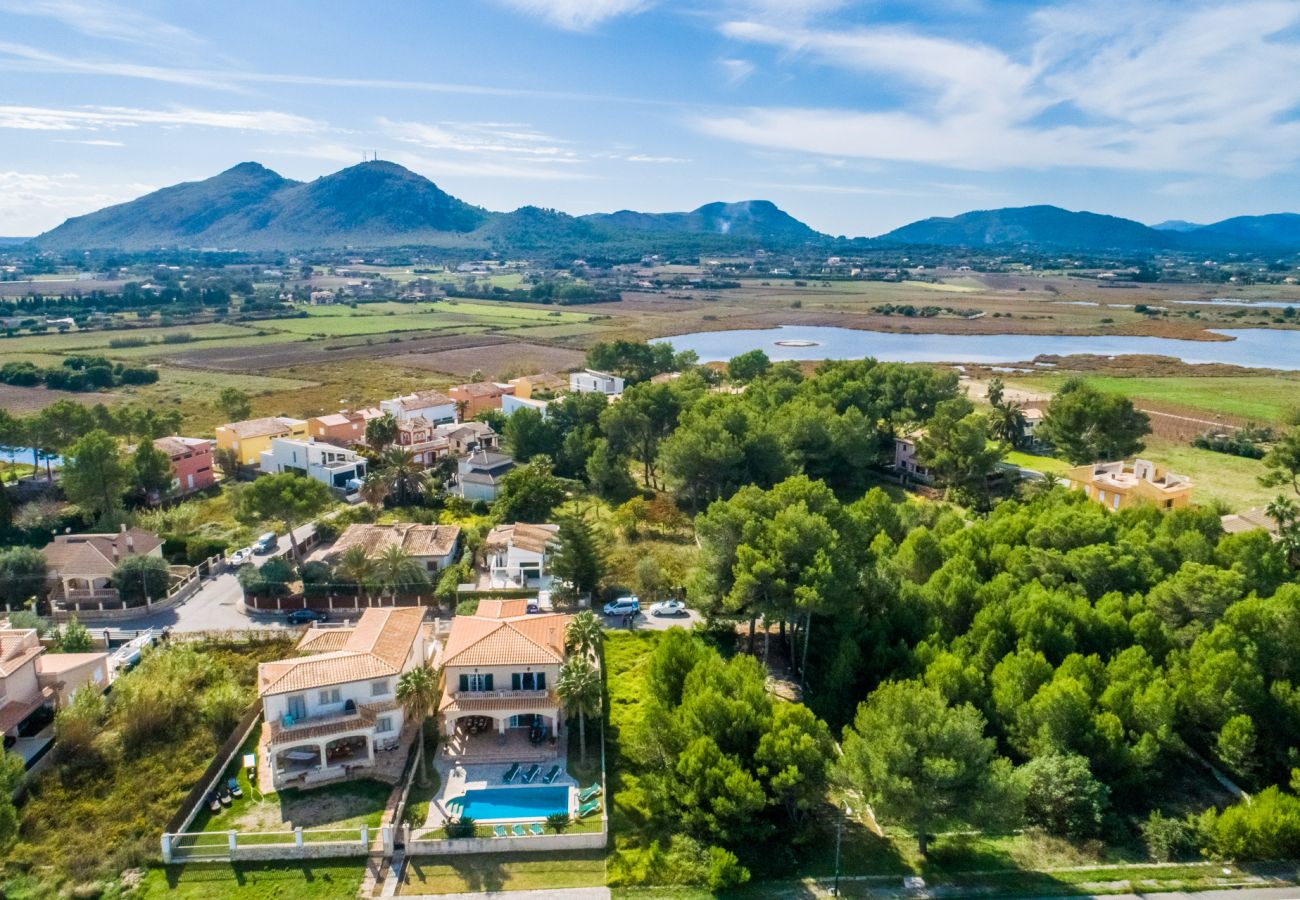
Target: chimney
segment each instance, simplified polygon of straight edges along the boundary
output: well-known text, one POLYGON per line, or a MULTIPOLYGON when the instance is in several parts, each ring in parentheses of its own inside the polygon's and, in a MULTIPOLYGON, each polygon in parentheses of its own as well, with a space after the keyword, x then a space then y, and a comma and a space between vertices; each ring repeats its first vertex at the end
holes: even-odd
POLYGON ((112 555, 112 559, 115 566, 120 560, 120 555, 118 547, 116 542, 111 542, 112 555))
POLYGON ((126 537, 126 546, 128 554, 133 554, 135 551, 134 539, 133 535, 128 533, 126 537))
POLYGON ((125 534, 127 530, 127 526, 125 524, 121 524, 119 527, 120 529, 120 533, 125 534))

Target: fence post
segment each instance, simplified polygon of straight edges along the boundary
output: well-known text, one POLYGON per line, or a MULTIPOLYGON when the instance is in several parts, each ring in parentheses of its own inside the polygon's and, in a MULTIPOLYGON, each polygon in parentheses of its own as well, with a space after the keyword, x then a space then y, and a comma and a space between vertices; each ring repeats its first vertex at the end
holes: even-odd
POLYGON ((304 845, 303 828, 300 826, 294 828, 295 842, 296 847, 301 850, 304 845))
POLYGON ((369 847, 369 826, 366 824, 362 824, 361 829, 361 843, 364 849, 369 847))
POLYGON ((237 838, 238 832, 232 829, 228 831, 228 842, 231 855, 233 857, 237 848, 237 838))
POLYGON ((161 837, 161 853, 164 864, 171 864, 173 860, 172 853, 172 836, 165 832, 161 837))
POLYGON ((381 832, 383 843, 383 848, 385 856, 391 856, 394 851, 393 829, 391 824, 381 826, 381 832))

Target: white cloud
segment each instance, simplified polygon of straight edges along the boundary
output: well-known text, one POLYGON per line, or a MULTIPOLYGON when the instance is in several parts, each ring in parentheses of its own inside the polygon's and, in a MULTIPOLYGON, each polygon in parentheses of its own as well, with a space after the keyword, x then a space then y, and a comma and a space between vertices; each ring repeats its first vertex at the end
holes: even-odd
POLYGON ((609 19, 638 12, 649 6, 652 0, 501 0, 506 4, 521 12, 538 17, 552 25, 566 30, 585 31, 609 19))
POLYGON ((719 60, 719 64, 723 70, 728 84, 733 87, 742 83, 755 71, 755 65, 747 60, 731 58, 719 60))
POLYGON ((13 171, 0 171, 0 220, 4 221, 7 234, 29 236, 43 232, 73 215, 132 199, 155 188, 149 185, 133 184, 99 185, 93 188, 86 185, 74 174, 42 174, 13 171))
POLYGON ((1021 60, 991 46, 896 28, 782 28, 756 20, 726 22, 722 32, 734 40, 778 48, 786 61, 808 61, 860 74, 877 94, 882 83, 906 99, 872 108, 756 107, 730 115, 696 117, 693 122, 700 131, 757 146, 855 158, 916 162, 970 169, 1089 167, 1142 171, 1210 172, 1254 177, 1285 170, 1300 160, 1300 124, 1292 113, 1300 104, 1300 2, 1258 0, 1235 5, 1149 4, 1062 6, 1030 16, 1028 51, 1021 60))
POLYGON ((578 154, 558 139, 521 125, 506 123, 445 122, 434 124, 414 122, 399 122, 381 118, 378 123, 385 133, 398 140, 434 150, 447 150, 474 155, 521 157, 554 163, 572 163, 580 161, 578 154))
POLYGON ((67 109, 23 106, 0 106, 0 128, 43 131, 65 131, 107 129, 148 125, 167 127, 193 126, 277 133, 301 133, 319 130, 323 127, 321 123, 296 115, 274 111, 214 111, 180 107, 167 110, 150 110, 121 107, 86 106, 67 109))
POLYGON ((115 140, 99 139, 52 139, 57 143, 62 143, 88 146, 109 147, 123 147, 127 145, 124 142, 115 140))
POLYGON ((38 17, 52 19, 87 36, 149 47, 155 52, 191 49, 202 46, 204 42, 188 30, 170 24, 143 13, 100 0, 0 0, 0 10, 8 14, 38 17))

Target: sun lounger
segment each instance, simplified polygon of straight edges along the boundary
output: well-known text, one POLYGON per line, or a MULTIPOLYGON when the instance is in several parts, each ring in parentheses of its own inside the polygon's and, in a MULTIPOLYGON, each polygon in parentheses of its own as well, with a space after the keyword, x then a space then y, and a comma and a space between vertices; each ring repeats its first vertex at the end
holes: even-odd
POLYGON ((512 829, 513 835, 517 837, 523 837, 528 835, 522 825, 515 825, 512 829))
POLYGON ((503 774, 503 783, 507 784, 512 783, 519 772, 520 768, 520 763, 515 763, 503 774))
POLYGON ((578 810, 578 818, 584 818, 587 816, 599 811, 602 803, 598 800, 592 800, 591 802, 581 805, 578 810))
POLYGON ((601 787, 598 782, 582 790, 578 795, 579 802, 584 804, 596 797, 601 793, 601 787))
POLYGON ((549 771, 543 776, 542 781, 545 784, 552 784, 558 776, 560 772, 560 766, 554 764, 549 771))
POLYGON ((539 836, 543 835, 544 832, 541 824, 533 823, 527 828, 532 835, 539 836))
POLYGON ((495 837, 501 838, 507 836, 507 831, 505 826, 501 825, 495 825, 493 831, 495 837))
POLYGON ((521 781, 526 784, 531 783, 536 777, 540 769, 540 765, 534 763, 522 776, 521 781))

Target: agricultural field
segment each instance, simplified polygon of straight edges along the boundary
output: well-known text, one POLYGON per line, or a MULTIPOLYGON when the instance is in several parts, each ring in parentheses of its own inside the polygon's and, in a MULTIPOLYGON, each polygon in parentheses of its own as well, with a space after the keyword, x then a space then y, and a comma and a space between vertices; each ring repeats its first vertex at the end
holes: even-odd
MULTIPOLYGON (((1244 375, 1239 377, 1193 376, 1147 377, 1125 377, 1087 374, 1083 379, 1100 390, 1128 395, 1141 408, 1143 400, 1188 410, 1192 414, 1198 411, 1209 417, 1221 415, 1232 419, 1267 424, 1283 423, 1291 412, 1300 407, 1300 377, 1292 374, 1260 375, 1244 375)), ((1069 376, 1059 373, 1047 375, 1008 379, 1008 386, 1025 390, 1051 393, 1069 376)))

